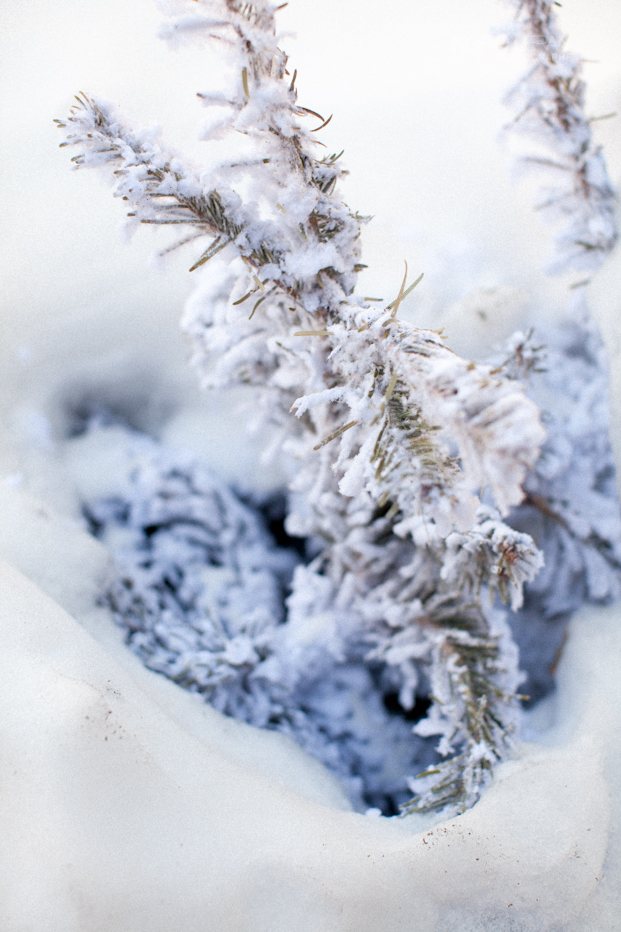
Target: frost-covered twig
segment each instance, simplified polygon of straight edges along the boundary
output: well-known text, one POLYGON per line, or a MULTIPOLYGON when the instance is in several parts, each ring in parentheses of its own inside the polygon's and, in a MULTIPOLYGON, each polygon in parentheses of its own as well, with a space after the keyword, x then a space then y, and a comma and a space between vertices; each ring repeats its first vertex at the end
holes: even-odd
POLYGON ((582 61, 565 50, 565 40, 558 26, 554 0, 506 0, 515 10, 515 21, 507 27, 507 45, 519 38, 526 43, 533 65, 506 98, 517 113, 509 128, 526 134, 541 150, 521 158, 520 162, 524 167, 546 173, 551 183, 542 188, 537 206, 551 221, 564 220, 555 239, 556 254, 549 264, 550 271, 559 272, 568 270, 595 271, 615 245, 618 235, 615 217, 615 193, 610 182, 601 148, 594 142, 591 124, 584 111, 585 85, 581 77, 582 61))
POLYGON ((517 383, 486 366, 459 359, 444 343, 440 333, 416 329, 397 318, 406 291, 405 277, 395 301, 379 310, 355 294, 362 217, 350 212, 335 188, 343 171, 339 156, 316 157, 316 135, 326 121, 297 103, 296 75, 287 73, 287 56, 277 47, 274 8, 262 1, 196 0, 179 4, 165 31, 170 36, 218 37, 228 50, 237 78, 228 95, 199 94, 207 105, 218 104, 228 115, 218 128, 247 135, 250 149, 242 164, 228 162, 208 175, 187 165, 150 133, 135 133, 110 106, 83 95, 62 127, 66 143, 80 147, 76 166, 102 166, 116 181, 116 195, 128 200, 135 222, 190 226, 192 235, 210 233, 215 238, 191 266, 197 269, 220 252, 230 262, 226 271, 206 269, 184 316, 206 384, 257 386, 256 403, 281 429, 281 448, 294 464, 288 531, 324 542, 320 554, 294 576, 287 626, 291 658, 313 630, 319 656, 329 650, 338 661, 365 661, 390 666, 406 709, 424 683, 435 685, 429 722, 444 738, 439 752, 454 756, 443 767, 441 783, 426 797, 425 807, 470 806, 493 763, 504 754, 515 706, 516 660, 495 632, 494 614, 480 596, 496 583, 501 593, 518 604, 524 579, 532 578, 541 563, 530 537, 517 535, 496 516, 477 516, 480 493, 486 491, 503 515, 521 500, 524 473, 534 465, 544 434, 535 407, 517 383), (398 639, 404 632, 418 644, 405 663, 393 663, 398 639), (302 127, 302 120, 314 116, 322 122, 310 131, 302 127))
POLYGON ((475 802, 493 767, 507 752, 517 716, 515 698, 520 681, 517 651, 510 635, 505 612, 493 610, 490 589, 497 587, 504 601, 510 601, 514 610, 521 606, 523 582, 533 578, 542 565, 541 554, 533 550, 531 537, 508 528, 493 510, 483 506, 478 510, 476 523, 468 533, 453 532, 446 540, 443 552, 417 549, 411 556, 411 562, 402 567, 366 597, 361 612, 374 621, 372 638, 376 644, 368 659, 381 660, 396 673, 400 688, 400 703, 410 709, 424 676, 434 698, 428 715, 413 728, 420 736, 440 735, 439 754, 450 759, 435 764, 419 781, 411 780, 410 785, 417 795, 405 811, 421 811, 445 808, 448 814, 463 811, 475 802))

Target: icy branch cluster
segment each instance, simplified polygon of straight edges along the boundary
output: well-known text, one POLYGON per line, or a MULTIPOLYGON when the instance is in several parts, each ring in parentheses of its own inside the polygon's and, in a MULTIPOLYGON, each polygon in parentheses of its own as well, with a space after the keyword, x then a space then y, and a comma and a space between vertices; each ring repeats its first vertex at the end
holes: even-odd
POLYGON ((522 668, 529 672, 524 690, 534 701, 551 688, 550 668, 561 645, 567 619, 583 602, 606 603, 621 596, 621 510, 615 483, 615 467, 609 437, 608 374, 603 344, 582 297, 576 299, 563 326, 528 334, 517 332, 511 339, 506 370, 528 380, 529 392, 540 406, 547 433, 540 458, 525 480, 525 499, 508 518, 512 526, 531 534, 545 555, 545 567, 525 586, 525 608, 512 618, 511 625, 520 648, 522 668))
POLYGON ((565 50, 565 40, 558 26, 554 0, 506 0, 515 11, 514 21, 506 27, 508 45, 519 39, 526 43, 532 65, 506 99, 517 114, 508 128, 523 134, 537 146, 537 151, 520 158, 521 167, 545 174, 550 181, 541 188, 537 207, 550 222, 562 221, 555 239, 556 254, 549 262, 549 271, 562 272, 567 270, 594 271, 613 248, 618 236, 615 217, 615 194, 609 179, 602 150, 593 140, 591 124, 584 111, 585 84, 581 77, 582 63, 579 57, 565 50))
MULTIPOLYGON (((491 607, 494 590, 518 609, 524 582, 535 577, 543 559, 529 536, 506 525, 502 517, 523 499, 522 481, 536 462, 544 435, 536 407, 517 381, 491 366, 462 360, 447 348, 440 333, 415 328, 398 319, 399 305, 409 290, 405 278, 393 303, 379 309, 355 293, 362 219, 344 204, 336 187, 343 172, 339 155, 316 157, 317 135, 325 120, 297 102, 296 78, 277 42, 273 6, 229 0, 182 0, 174 5, 165 33, 174 40, 217 38, 229 57, 235 78, 228 95, 199 94, 204 103, 223 114, 212 134, 243 133, 247 140, 243 161, 227 162, 207 173, 168 150, 156 134, 133 130, 110 105, 82 95, 62 128, 66 144, 79 147, 75 166, 96 166, 113 178, 116 194, 128 203, 131 222, 188 227, 183 243, 207 234, 213 239, 191 265, 194 271, 221 254, 201 275, 183 319, 205 385, 254 385, 257 409, 279 429, 276 455, 286 457, 291 469, 288 533, 312 539, 315 558, 294 571, 281 657, 309 674, 294 685, 299 710, 309 709, 326 695, 324 734, 357 716, 336 714, 337 694, 351 710, 350 694, 373 695, 375 723, 382 720, 381 697, 396 693, 403 713, 413 713, 417 698, 432 696, 428 714, 415 725, 417 737, 440 736, 439 753, 447 759, 425 777, 413 807, 460 811, 473 803, 507 746, 516 719, 517 657, 502 613, 491 607), (302 126, 309 117, 321 121, 312 131, 302 126)), ((221 687, 211 693, 228 712, 240 703, 241 675, 230 673, 242 637, 250 655, 262 658, 244 683, 256 683, 271 636, 261 621, 240 620, 230 629, 231 645, 220 639, 213 649, 235 697, 228 706, 221 687)), ((144 648, 148 654, 163 613, 172 611, 144 563, 146 525, 125 502, 123 513, 135 533, 133 578, 142 578, 150 597, 137 596, 138 614, 152 612, 144 648)), ((162 665, 183 680, 183 637, 176 631, 175 652, 162 665)), ((130 587, 121 588, 115 598, 131 629, 135 615, 130 587)), ((184 484, 186 497, 194 480, 175 475, 161 472, 160 483, 184 484)), ((190 614, 207 599, 190 585, 190 614)), ((179 551, 192 546, 180 528, 179 551)), ((353 749, 350 773, 362 766, 353 749)), ((97 520, 110 521, 114 515, 103 511, 97 520)), ((137 647, 146 632, 136 629, 137 647)))
MULTIPOLYGON (((545 569, 526 588, 524 610, 512 618, 512 628, 521 651, 522 665, 530 671, 524 688, 534 701, 549 690, 567 619, 583 601, 603 602, 620 595, 621 522, 614 476, 614 464, 608 436, 608 371, 598 331, 579 291, 569 302, 566 320, 560 328, 539 331, 536 341, 520 332, 513 337, 513 374, 529 381, 529 393, 542 409, 547 435, 539 461, 525 481, 526 499, 510 518, 512 524, 531 534, 545 553, 545 569)), ((538 148, 519 159, 519 165, 547 179, 537 205, 546 219, 560 222, 554 254, 548 265, 549 272, 595 271, 617 243, 616 196, 608 177, 603 152, 593 139, 592 122, 584 111, 585 89, 580 58, 566 51, 552 0, 508 0, 516 15, 507 29, 507 45, 519 39, 526 45, 532 66, 506 99, 517 112, 508 129, 523 135, 538 148)))
POLYGON ((173 456, 148 437, 127 430, 123 452, 127 462, 127 480, 114 497, 86 503, 84 513, 93 532, 113 550, 121 573, 106 598, 127 631, 128 643, 150 668, 159 671, 184 687, 202 693, 215 709, 264 728, 282 705, 278 700, 278 672, 273 662, 275 632, 284 615, 284 594, 295 563, 293 552, 275 548, 252 510, 246 508, 224 484, 187 456, 173 456))
POLYGON ((568 321, 554 333, 554 342, 548 340, 545 371, 534 379, 533 391, 540 395, 547 435, 540 460, 525 482, 526 499, 519 509, 536 508, 543 528, 536 533, 546 554, 546 569, 528 586, 531 592, 545 593, 545 614, 552 615, 575 610, 583 601, 605 601, 619 596, 621 560, 621 513, 614 482, 614 463, 608 435, 609 426, 607 373, 602 344, 591 319, 568 321), (554 407, 547 411, 544 393, 555 400, 554 407))

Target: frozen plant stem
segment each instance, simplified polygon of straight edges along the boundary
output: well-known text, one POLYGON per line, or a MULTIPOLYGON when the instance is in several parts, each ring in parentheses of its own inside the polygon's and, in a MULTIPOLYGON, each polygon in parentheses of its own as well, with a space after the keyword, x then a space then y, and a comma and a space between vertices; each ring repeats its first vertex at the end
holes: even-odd
POLYGON ((581 59, 565 50, 565 40, 558 26, 554 0, 507 0, 515 11, 515 20, 507 29, 507 46, 518 39, 526 43, 533 64, 507 97, 507 103, 517 111, 513 121, 507 128, 522 133, 539 146, 541 151, 522 156, 519 163, 525 168, 541 172, 548 176, 550 183, 541 189, 536 207, 551 221, 565 220, 555 239, 556 255, 549 261, 549 271, 595 271, 614 246, 618 236, 615 218, 615 194, 609 179, 601 147, 594 143, 591 124, 584 111, 585 84, 581 77, 582 65, 581 59))
POLYGON ((310 565, 296 570, 286 626, 291 639, 282 652, 293 667, 317 616, 324 620, 315 640, 315 670, 329 654, 343 661, 368 663, 397 686, 402 707, 412 709, 418 692, 432 690, 430 714, 415 726, 419 734, 440 736, 439 752, 447 759, 412 788, 418 797, 409 808, 461 811, 475 802, 495 763, 506 754, 516 714, 517 662, 502 613, 491 609, 490 590, 519 608, 523 583, 534 576, 543 562, 530 537, 512 530, 500 518, 522 499, 524 473, 534 465, 544 435, 536 407, 515 380, 454 355, 438 332, 414 328, 395 316, 408 290, 404 281, 395 301, 379 310, 355 292, 363 217, 351 212, 339 196, 340 154, 317 158, 317 133, 328 121, 297 102, 296 72, 291 75, 276 39, 275 8, 260 0, 180 0, 163 33, 171 40, 218 38, 238 76, 227 94, 198 94, 204 103, 225 113, 212 131, 245 134, 247 144, 243 161, 223 163, 210 176, 167 149, 154 133, 133 130, 110 105, 82 94, 62 127, 66 145, 79 146, 75 167, 97 167, 113 177, 116 195, 128 202, 132 222, 190 227, 190 235, 210 235, 213 239, 191 266, 199 270, 220 252, 229 265, 205 268, 183 319, 205 384, 223 387, 249 383, 257 389, 257 405, 280 430, 280 449, 295 464, 287 525, 290 533, 323 541, 323 549, 310 565), (479 506, 483 491, 498 509, 479 506))

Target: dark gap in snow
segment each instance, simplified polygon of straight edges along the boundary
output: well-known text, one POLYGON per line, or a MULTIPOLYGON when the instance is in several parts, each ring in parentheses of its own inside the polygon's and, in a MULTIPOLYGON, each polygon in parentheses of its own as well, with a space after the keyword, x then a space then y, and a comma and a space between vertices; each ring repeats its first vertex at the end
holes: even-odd
POLYGON ((87 530, 96 538, 101 540, 107 524, 109 520, 113 520, 118 524, 125 524, 129 516, 129 506, 123 499, 119 498, 107 499, 107 512, 105 520, 97 515, 88 502, 83 502, 81 508, 82 515, 85 521, 87 530))
POLYGON ((105 378, 95 374, 87 381, 69 388, 60 402, 63 423, 61 431, 66 439, 77 438, 96 428, 119 426, 139 432, 150 437, 156 437, 161 427, 172 414, 176 406, 174 386, 164 385, 159 374, 148 371, 123 371, 108 373, 105 378))
POLYGON ((87 531, 95 538, 100 539, 105 528, 105 522, 94 515, 87 503, 82 503, 81 510, 86 526, 87 531))
POLYGON ((398 716, 409 722, 417 722, 425 717, 432 704, 431 699, 427 696, 417 695, 413 707, 409 709, 405 709, 399 701, 399 696, 397 692, 390 692, 383 695, 383 703, 386 710, 392 715, 398 716))
POLYGON ((69 439, 81 436, 96 428, 117 425, 136 428, 131 410, 124 409, 121 405, 112 405, 93 399, 84 399, 79 402, 67 405, 66 411, 68 420, 67 435, 69 439))
POLYGON ((285 522, 287 514, 287 493, 283 490, 279 490, 264 497, 249 496, 238 493, 239 497, 244 503, 257 510, 262 519, 267 530, 277 547, 295 551, 303 561, 307 560, 309 555, 309 543, 306 538, 295 537, 288 534, 285 527, 285 522))
MULTIPOLYGON (((390 797, 386 797, 382 804, 373 807, 381 810, 383 816, 388 817, 398 816, 402 814, 400 808, 401 803, 397 804, 394 799, 390 797)), ((411 796, 411 793, 407 793, 406 796, 411 796)))
POLYGON ((525 673, 526 678, 520 687, 520 693, 525 697, 522 701, 523 708, 530 709, 555 689, 555 673, 565 640, 567 627, 572 613, 565 613, 547 618, 543 611, 540 599, 534 594, 525 592, 525 605, 522 610, 509 616, 511 631, 520 653, 520 669, 525 673))

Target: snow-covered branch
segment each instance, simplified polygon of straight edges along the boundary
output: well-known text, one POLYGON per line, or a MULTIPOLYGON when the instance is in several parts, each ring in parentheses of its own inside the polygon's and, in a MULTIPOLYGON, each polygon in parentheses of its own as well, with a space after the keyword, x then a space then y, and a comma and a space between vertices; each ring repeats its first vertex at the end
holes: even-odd
POLYGON ((191 266, 197 270, 220 252, 229 265, 204 268, 183 320, 206 383, 222 387, 248 383, 257 387, 257 404, 281 430, 281 448, 294 465, 288 523, 290 533, 323 541, 323 548, 311 565, 297 569, 289 602, 287 656, 295 663, 295 644, 309 641, 299 633, 321 614, 323 620, 317 646, 342 662, 384 664, 407 709, 413 705, 417 689, 433 686, 432 708, 420 730, 444 735, 438 751, 453 756, 442 768, 442 781, 424 800, 424 807, 471 805, 494 762, 505 753, 516 706, 517 660, 499 633, 498 613, 483 605, 482 595, 494 588, 518 606, 523 582, 533 577, 542 561, 531 539, 504 526, 500 516, 521 501, 523 478, 536 461, 544 435, 537 408, 514 378, 454 355, 437 332, 414 328, 396 316, 407 290, 405 277, 395 301, 379 310, 355 293, 363 218, 346 207, 337 188, 343 172, 338 154, 316 157, 317 133, 327 121, 298 103, 296 82, 277 43, 273 7, 261 0, 179 0, 164 31, 173 40, 217 37, 232 62, 235 78, 228 94, 199 94, 206 106, 218 105, 226 114, 216 131, 244 133, 250 149, 241 162, 230 161, 207 173, 168 150, 154 132, 133 130, 109 105, 83 94, 62 127, 66 144, 79 146, 76 167, 100 167, 115 179, 115 194, 128 202, 134 223, 188 226, 188 239, 209 233, 214 239, 191 266), (482 493, 494 500, 500 514, 477 511, 482 493), (320 120, 310 131, 301 121, 320 120))
POLYGON ((601 148, 594 142, 591 124, 584 111, 585 84, 582 78, 582 63, 579 57, 565 50, 565 40, 558 26, 554 0, 506 0, 515 11, 514 21, 507 28, 507 45, 519 39, 527 45, 532 66, 507 96, 507 102, 517 113, 508 128, 525 134, 539 149, 519 159, 523 167, 547 175, 550 184, 542 186, 536 207, 551 221, 563 221, 555 238, 556 253, 549 263, 550 272, 571 270, 594 271, 614 246, 618 237, 615 215, 615 193, 609 179, 601 148))

